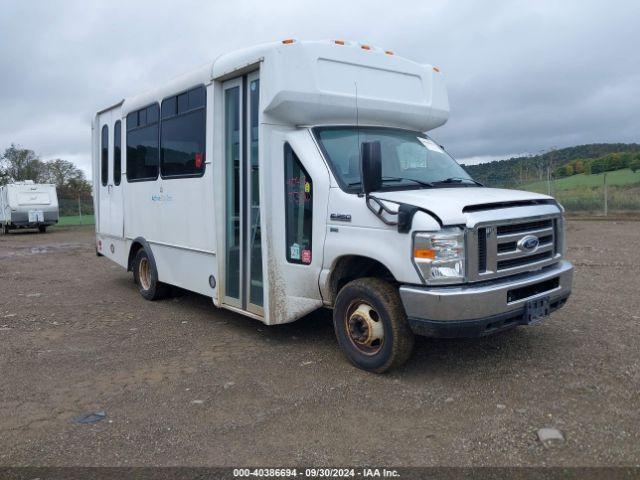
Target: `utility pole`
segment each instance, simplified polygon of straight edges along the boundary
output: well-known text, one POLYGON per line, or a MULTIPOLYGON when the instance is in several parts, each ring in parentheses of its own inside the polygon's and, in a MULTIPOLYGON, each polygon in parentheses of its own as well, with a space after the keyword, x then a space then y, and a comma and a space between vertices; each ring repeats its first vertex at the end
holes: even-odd
POLYGON ((81 200, 80 194, 78 197, 78 202, 79 216, 79 220, 81 225, 83 224, 82 217, 81 200))
POLYGON ((604 172, 604 177, 603 175, 604 181, 604 213, 605 217, 608 216, 608 197, 607 176, 607 172, 604 172))
POLYGON ((548 195, 551 196, 551 189, 550 172, 550 166, 547 166, 547 181, 548 191, 548 195))

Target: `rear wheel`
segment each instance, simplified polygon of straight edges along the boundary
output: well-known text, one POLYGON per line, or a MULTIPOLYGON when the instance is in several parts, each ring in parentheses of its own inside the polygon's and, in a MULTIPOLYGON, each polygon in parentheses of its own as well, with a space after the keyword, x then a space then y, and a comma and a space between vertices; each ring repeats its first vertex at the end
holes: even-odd
POLYGON ((364 370, 381 373, 404 364, 410 356, 413 348, 414 336, 410 328, 396 287, 381 279, 375 278, 363 278, 352 281, 342 288, 337 297, 333 314, 334 328, 339 345, 349 360, 356 366, 364 370))
POLYGON ((6 234, 4 235, 9 234, 9 226, 5 224, 4 226, 3 224, 3 233, 6 234))
POLYGON ((138 286, 140 294, 146 299, 151 301, 166 298, 170 293, 170 287, 159 281, 157 271, 153 263, 151 262, 147 253, 142 247, 135 255, 133 269, 135 282, 138 286))
POLYGON ((45 233, 47 228, 45 225, 39 225, 38 227, 39 233, 45 233))

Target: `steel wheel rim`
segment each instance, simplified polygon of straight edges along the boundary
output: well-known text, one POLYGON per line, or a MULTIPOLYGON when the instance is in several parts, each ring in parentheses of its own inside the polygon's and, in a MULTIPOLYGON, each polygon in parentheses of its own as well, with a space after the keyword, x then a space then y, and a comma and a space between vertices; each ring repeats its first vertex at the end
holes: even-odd
POLYGON ((366 355, 375 355, 380 352, 384 344, 385 335, 383 323, 379 313, 368 303, 359 299, 354 301, 349 305, 344 318, 344 325, 347 337, 353 346, 360 352, 366 355))
POLYGON ((140 283, 144 290, 149 290, 151 282, 150 281, 150 272, 149 263, 147 257, 140 260, 138 271, 140 283))

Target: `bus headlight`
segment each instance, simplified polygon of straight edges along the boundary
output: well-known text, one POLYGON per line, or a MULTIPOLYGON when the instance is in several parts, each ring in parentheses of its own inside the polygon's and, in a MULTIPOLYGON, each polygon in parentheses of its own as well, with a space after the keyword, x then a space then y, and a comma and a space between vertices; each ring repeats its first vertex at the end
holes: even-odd
POLYGON ((437 232, 425 232, 417 233, 414 238, 413 260, 424 281, 428 284, 451 284, 463 282, 465 277, 465 241, 464 230, 460 228, 447 228, 437 232))

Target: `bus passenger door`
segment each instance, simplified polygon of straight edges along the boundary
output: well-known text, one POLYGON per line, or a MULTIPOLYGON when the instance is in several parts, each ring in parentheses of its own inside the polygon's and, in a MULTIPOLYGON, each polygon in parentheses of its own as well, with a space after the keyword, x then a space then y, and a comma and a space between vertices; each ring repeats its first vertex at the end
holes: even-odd
POLYGON ((112 161, 112 138, 113 132, 111 118, 111 111, 101 113, 98 118, 99 132, 99 143, 98 202, 98 232, 102 234, 108 234, 110 229, 110 193, 111 189, 110 164, 112 161))
POLYGON ((259 177, 259 109, 260 86, 259 71, 223 83, 223 138, 225 187, 224 212, 224 273, 222 285, 223 303, 260 316, 264 316, 263 303, 262 253, 259 177))

